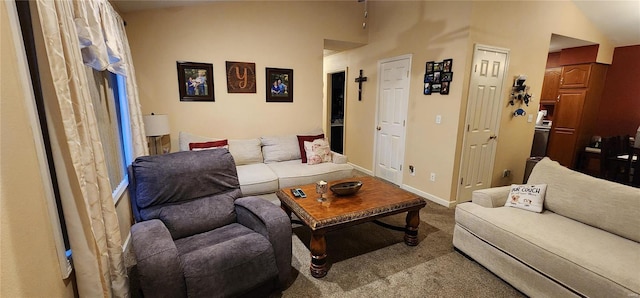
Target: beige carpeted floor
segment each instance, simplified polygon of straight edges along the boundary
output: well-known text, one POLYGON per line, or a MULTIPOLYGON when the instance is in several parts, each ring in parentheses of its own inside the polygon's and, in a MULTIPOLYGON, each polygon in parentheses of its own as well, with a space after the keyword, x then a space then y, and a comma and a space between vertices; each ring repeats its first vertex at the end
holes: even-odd
MULTIPOLYGON (((391 230, 372 223, 366 223, 330 233, 326 235, 328 260, 330 269, 326 277, 319 279, 313 278, 309 273, 310 256, 309 249, 310 233, 307 228, 294 223, 292 240, 293 252, 292 264, 293 270, 292 283, 282 293, 274 293, 271 297, 521 297, 525 296, 475 262, 467 258, 453 249, 452 240, 454 223, 454 210, 430 202, 420 211, 419 244, 413 248, 403 243, 403 232, 391 230)), ((134 257, 129 253, 125 259, 130 273, 133 296, 137 296, 137 284, 135 278, 134 257)), ((382 219, 383 222, 397 226, 404 226, 405 214, 399 214, 382 219)), ((262 197, 279 205, 276 194, 269 194, 262 197)))
MULTIPOLYGON (((328 260, 331 267, 326 277, 319 279, 313 278, 309 271, 310 256, 309 251, 310 232, 307 228, 294 224, 292 241, 294 278, 292 283, 285 291, 273 297, 477 297, 524 297, 524 295, 478 264, 454 250, 452 243, 454 220, 454 210, 430 202, 420 211, 419 246, 411 247, 404 244, 403 237, 404 233, 385 228, 373 223, 366 223, 330 233, 326 236, 328 260)), ((380 221, 397 226, 405 226, 405 214, 397 214, 380 221)), ((278 203, 275 195, 265 195, 265 199, 278 203)))

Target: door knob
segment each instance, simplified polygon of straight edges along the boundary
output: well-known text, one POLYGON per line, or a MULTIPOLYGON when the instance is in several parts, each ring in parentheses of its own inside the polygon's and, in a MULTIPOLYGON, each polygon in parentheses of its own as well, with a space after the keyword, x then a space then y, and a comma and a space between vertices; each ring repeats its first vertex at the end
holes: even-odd
POLYGON ((376 129, 379 131, 381 130, 381 127, 379 126, 378 125, 376 129))
POLYGON ((491 135, 489 138, 490 140, 493 139, 497 139, 497 136, 495 135, 491 135))

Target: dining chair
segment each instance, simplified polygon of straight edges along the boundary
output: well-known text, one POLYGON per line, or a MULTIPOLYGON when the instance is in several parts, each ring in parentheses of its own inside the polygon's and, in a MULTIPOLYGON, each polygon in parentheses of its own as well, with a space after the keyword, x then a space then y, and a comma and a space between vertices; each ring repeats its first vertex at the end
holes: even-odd
POLYGON ((630 150, 629 135, 617 136, 602 138, 600 165, 600 174, 601 178, 621 183, 629 184, 630 173, 630 166, 631 164, 629 158, 631 158, 630 150))

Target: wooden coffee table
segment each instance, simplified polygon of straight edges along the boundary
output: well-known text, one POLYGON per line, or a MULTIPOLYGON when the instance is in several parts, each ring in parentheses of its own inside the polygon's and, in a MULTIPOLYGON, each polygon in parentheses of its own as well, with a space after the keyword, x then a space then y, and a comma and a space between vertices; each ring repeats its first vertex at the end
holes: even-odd
POLYGON ((279 190, 277 194, 283 210, 290 216, 292 211, 312 232, 310 247, 311 255, 311 261, 310 270, 313 277, 320 278, 325 276, 328 271, 326 260, 326 247, 325 234, 330 231, 339 229, 399 213, 407 212, 404 242, 411 247, 418 244, 417 232, 420 221, 419 210, 427 204, 423 199, 392 184, 374 177, 359 177, 329 182, 329 186, 346 181, 362 181, 363 186, 356 194, 349 196, 336 196, 330 190, 325 196, 325 202, 317 202, 318 195, 315 191, 315 184, 299 186, 306 194, 308 198, 295 198, 289 188, 279 190))

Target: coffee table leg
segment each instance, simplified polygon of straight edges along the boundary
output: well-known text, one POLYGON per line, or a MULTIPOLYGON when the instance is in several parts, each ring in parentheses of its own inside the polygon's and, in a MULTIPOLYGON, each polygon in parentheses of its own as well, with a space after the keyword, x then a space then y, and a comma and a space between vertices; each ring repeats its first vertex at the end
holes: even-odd
POLYGON ((326 244, 324 232, 316 232, 312 232, 312 236, 310 245, 311 257, 310 271, 312 276, 316 278, 321 278, 327 275, 328 270, 326 264, 326 244))
POLYGON ((418 245, 418 236, 417 238, 418 230, 418 226, 420 222, 419 213, 419 209, 414 211, 408 211, 406 218, 406 223, 404 240, 406 245, 410 246, 414 246, 418 245))

